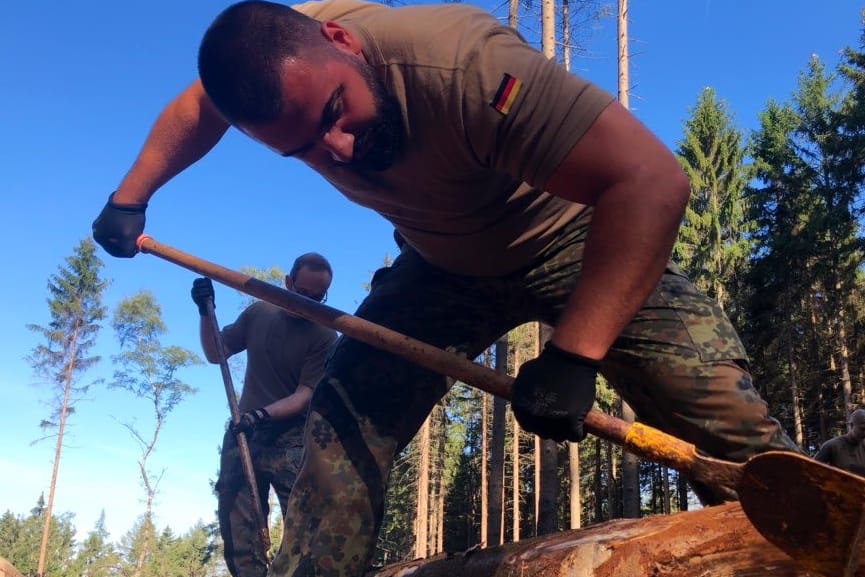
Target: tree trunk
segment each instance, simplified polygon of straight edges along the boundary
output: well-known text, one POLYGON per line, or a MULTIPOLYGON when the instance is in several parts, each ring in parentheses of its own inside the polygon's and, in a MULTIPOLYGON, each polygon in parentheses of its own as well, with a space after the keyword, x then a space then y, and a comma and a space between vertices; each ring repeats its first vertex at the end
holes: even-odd
POLYGON ((570 4, 569 0, 562 0, 562 6, 561 10, 562 16, 562 30, 561 34, 562 40, 563 55, 562 62, 563 66, 567 71, 571 71, 571 55, 572 51, 571 42, 571 30, 570 26, 571 16, 570 4))
MULTIPOLYGON (((638 518, 640 515, 640 459, 633 454, 623 451, 621 468, 622 490, 622 516, 626 518, 638 518)), ((629 423, 633 423, 635 419, 635 415, 633 411, 623 399, 621 402, 622 420, 629 423)))
POLYGON ((509 0, 508 21, 508 25, 512 28, 517 30, 519 18, 519 0, 509 0))
POLYGON ((520 525, 521 521, 520 502, 520 428, 516 419, 512 417, 512 434, 513 438, 512 445, 512 541, 520 541, 520 525))
MULTIPOLYGON (((629 69, 628 34, 628 0, 618 0, 617 22, 618 54, 618 99, 623 107, 629 108, 629 69)), ((640 514, 640 483, 639 476, 640 462, 637 457, 629 453, 624 453, 622 460, 622 515, 627 518, 637 518, 640 514)), ((622 420, 633 424, 636 415, 622 398, 621 405, 622 420)))
POLYGON ((691 577, 700 576, 725 577, 816 577, 797 566, 792 559, 764 539, 752 528, 737 502, 666 516, 610 521, 584 529, 567 531, 482 550, 473 550, 441 558, 397 564, 369 573, 365 577, 397 577, 401 575, 416 577, 514 577, 522 575, 569 577, 691 577))
MULTIPOLYGON (((497 396, 493 400, 493 409, 491 433, 489 465, 490 465, 489 480, 488 533, 487 531, 488 545, 499 545, 503 542, 502 530, 503 526, 502 519, 504 496, 504 448, 506 401, 497 396)), ((507 336, 495 342, 495 368, 496 372, 504 375, 507 370, 507 336)))
POLYGON ((844 415, 845 419, 856 407, 853 402, 852 383, 849 366, 849 352, 847 343, 846 316, 843 304, 839 304, 837 312, 836 321, 838 327, 836 333, 837 337, 838 365, 841 381, 841 386, 843 393, 844 409, 844 415))
POLYGON ((683 475, 677 473, 676 482, 678 507, 679 511, 688 511, 689 507, 688 496, 688 485, 686 480, 683 475))
POLYGON ((605 443, 607 450, 607 459, 609 475, 608 484, 608 507, 609 519, 617 518, 621 516, 620 488, 620 481, 618 468, 616 447, 611 442, 607 441, 605 443))
POLYGON ((484 392, 482 405, 481 460, 481 497, 480 542, 484 547, 489 543, 488 538, 489 508, 488 479, 488 434, 489 394, 484 392))
POLYGON ((549 59, 555 59, 555 4, 554 0, 542 0, 542 46, 543 54, 549 59))
POLYGON ((61 408, 58 429, 58 433, 47 504, 44 513, 43 529, 37 566, 37 576, 43 576, 45 569, 54 501, 64 438, 66 422, 69 410, 70 399, 74 381, 74 365, 76 358, 76 349, 77 337, 74 336, 71 342, 70 360, 65 371, 65 377, 64 397, 61 408))
MULTIPOLYGON (((548 439, 540 439, 539 484, 539 500, 537 524, 537 535, 550 534, 558 529, 557 504, 559 491, 558 470, 558 445, 555 441, 548 439)), ((538 342, 539 348, 548 342, 552 335, 553 329, 548 325, 539 323, 538 342)))
POLYGON ((568 442, 568 449, 569 473, 569 491, 570 529, 576 529, 581 527, 581 512, 582 507, 581 490, 580 456, 578 443, 568 442))
MULTIPOLYGON (((521 521, 520 494, 521 483, 520 466, 520 436, 521 430, 516 418, 512 417, 512 486, 512 540, 515 542, 520 540, 520 525, 521 521)), ((514 352, 514 374, 518 373, 522 363, 521 357, 519 353, 519 347, 515 345, 514 352)))
POLYGON ((602 474, 603 470, 602 463, 602 442, 600 438, 596 437, 595 442, 594 480, 593 484, 594 502, 594 515, 593 522, 596 523, 603 519, 603 498, 602 493, 603 489, 602 480, 602 474))
POLYGON ((429 507, 430 493, 430 417, 428 416, 421 427, 418 452, 419 456, 415 528, 415 558, 426 558, 428 550, 429 507))

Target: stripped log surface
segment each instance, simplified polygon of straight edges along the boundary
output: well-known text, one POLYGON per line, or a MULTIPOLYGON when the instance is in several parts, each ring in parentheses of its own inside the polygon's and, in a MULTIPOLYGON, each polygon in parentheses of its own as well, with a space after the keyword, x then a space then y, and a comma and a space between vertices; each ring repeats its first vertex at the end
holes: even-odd
POLYGON ((10 562, 0 556, 0 577, 22 577, 22 575, 10 562))
POLYGON ((753 529, 737 502, 665 516, 615 520, 582 529, 571 530, 490 548, 391 565, 369 572, 366 577, 769 577, 820 577, 797 566, 791 558, 766 540, 753 529))

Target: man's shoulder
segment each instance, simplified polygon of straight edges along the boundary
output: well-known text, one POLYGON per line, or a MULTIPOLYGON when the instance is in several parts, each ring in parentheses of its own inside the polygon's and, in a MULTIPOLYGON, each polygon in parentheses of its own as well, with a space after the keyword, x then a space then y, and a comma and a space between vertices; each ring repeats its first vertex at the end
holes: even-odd
MULTIPOLYGON (((357 0, 315 0, 292 6, 307 15, 319 20, 337 20, 348 25, 354 24, 362 29, 369 40, 376 44, 384 61, 390 64, 399 63, 403 60, 410 60, 414 65, 451 66, 451 62, 438 62, 443 56, 453 52, 460 54, 492 30, 503 26, 490 12, 474 5, 459 3, 447 3, 412 5, 393 7, 382 4, 357 0)), ((370 54, 373 58, 378 55, 370 54)))
POLYGON ((822 447, 828 449, 835 449, 843 446, 847 443, 845 435, 839 435, 828 440, 824 443, 822 447))
POLYGON ((360 0, 313 0, 292 5, 293 8, 310 17, 320 21, 339 20, 364 14, 381 13, 390 9, 387 5, 374 2, 368 2, 360 0))

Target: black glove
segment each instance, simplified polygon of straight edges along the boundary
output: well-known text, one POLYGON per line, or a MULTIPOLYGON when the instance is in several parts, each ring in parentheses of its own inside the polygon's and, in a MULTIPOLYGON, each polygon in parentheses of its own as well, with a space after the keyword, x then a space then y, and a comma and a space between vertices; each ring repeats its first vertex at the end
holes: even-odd
POLYGON ((514 382, 511 405, 515 418, 524 429, 540 436, 558 441, 580 441, 584 438, 583 423, 595 400, 596 382, 600 362, 563 350, 548 342, 539 357, 523 364, 514 382))
POLYGON ((270 415, 265 408, 260 408, 253 411, 246 412, 241 415, 237 423, 230 423, 229 428, 235 435, 242 433, 248 435, 268 424, 271 420, 270 415))
POLYGON ((104 207, 92 225, 93 238, 99 244, 111 255, 117 257, 131 258, 138 252, 137 245, 137 239, 143 232, 145 224, 145 212, 147 204, 120 205, 113 202, 114 194, 112 193, 104 207))
POLYGON ((215 310, 215 295, 212 282, 209 278, 203 277, 194 280, 191 292, 192 299, 198 307, 201 317, 207 316, 208 312, 207 307, 207 302, 210 301, 213 303, 213 307, 215 310))

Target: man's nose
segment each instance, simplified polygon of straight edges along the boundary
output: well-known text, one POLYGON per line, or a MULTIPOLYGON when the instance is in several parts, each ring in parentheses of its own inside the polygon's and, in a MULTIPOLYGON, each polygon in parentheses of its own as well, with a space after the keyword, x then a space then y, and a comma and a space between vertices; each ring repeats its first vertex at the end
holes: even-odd
POLYGON ((342 163, 349 163, 353 160, 354 135, 343 131, 338 127, 334 126, 322 136, 322 145, 335 161, 342 163))

